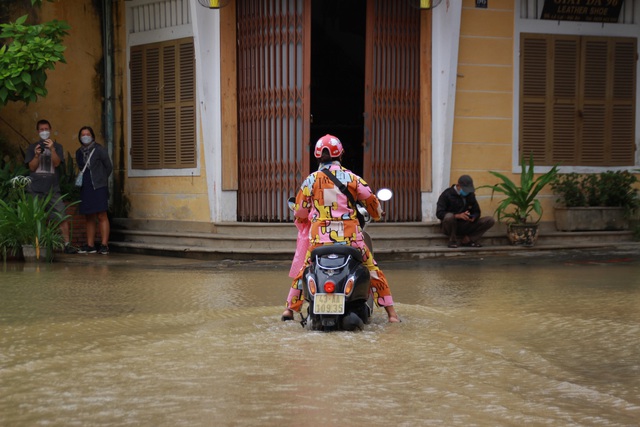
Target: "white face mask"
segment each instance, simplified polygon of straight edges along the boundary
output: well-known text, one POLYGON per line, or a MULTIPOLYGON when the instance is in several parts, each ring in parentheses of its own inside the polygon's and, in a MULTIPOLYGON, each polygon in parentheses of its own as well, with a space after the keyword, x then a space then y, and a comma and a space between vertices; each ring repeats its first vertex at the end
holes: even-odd
POLYGON ((90 144, 93 140, 92 136, 88 135, 82 135, 80 139, 82 144, 86 145, 90 144))
POLYGON ((45 140, 49 138, 50 136, 50 131, 42 131, 39 133, 39 137, 43 140, 45 140))

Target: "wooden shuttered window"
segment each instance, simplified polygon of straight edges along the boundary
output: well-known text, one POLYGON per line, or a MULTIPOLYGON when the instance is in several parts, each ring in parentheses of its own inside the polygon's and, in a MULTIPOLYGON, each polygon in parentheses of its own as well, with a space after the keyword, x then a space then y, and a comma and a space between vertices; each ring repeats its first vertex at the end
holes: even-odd
POLYGON ((636 59, 637 39, 535 34, 521 34, 520 77, 520 155, 527 157, 532 153, 537 165, 592 166, 633 166, 635 151, 636 59))
POLYGON ((132 47, 130 57, 131 93, 131 161, 133 169, 176 169, 196 167, 195 61, 193 40, 189 38, 132 47))

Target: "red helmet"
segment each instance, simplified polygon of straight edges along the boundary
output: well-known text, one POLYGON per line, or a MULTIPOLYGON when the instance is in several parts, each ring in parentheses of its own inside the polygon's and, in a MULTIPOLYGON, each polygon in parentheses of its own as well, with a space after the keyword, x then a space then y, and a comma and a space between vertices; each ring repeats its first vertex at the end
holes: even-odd
POLYGON ((324 149, 328 150, 332 158, 336 158, 340 156, 344 151, 341 142, 337 137, 327 134, 319 139, 316 144, 314 152, 316 158, 320 158, 324 149))

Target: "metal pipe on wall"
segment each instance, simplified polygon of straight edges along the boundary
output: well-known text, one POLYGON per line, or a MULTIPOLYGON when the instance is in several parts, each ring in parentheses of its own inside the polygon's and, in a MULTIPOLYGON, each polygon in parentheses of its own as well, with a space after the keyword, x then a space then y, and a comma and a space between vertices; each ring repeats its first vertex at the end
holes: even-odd
MULTIPOLYGON (((103 41, 104 103, 103 107, 104 125, 104 137, 105 145, 111 158, 112 164, 116 165, 113 158, 114 148, 114 87, 113 56, 113 40, 112 1, 107 0, 102 2, 102 25, 103 41)), ((113 201, 114 174, 112 173, 109 178, 110 206, 113 201)))

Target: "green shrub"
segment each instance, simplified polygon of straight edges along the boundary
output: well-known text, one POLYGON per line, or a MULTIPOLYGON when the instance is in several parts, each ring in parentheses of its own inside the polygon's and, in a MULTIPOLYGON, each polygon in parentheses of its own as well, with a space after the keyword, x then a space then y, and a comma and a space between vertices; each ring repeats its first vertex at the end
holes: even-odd
POLYGON ((628 171, 606 171, 598 174, 581 174, 573 173, 558 175, 551 185, 552 190, 558 197, 557 202, 567 207, 623 207, 629 214, 637 209, 640 205, 637 195, 637 190, 633 185, 638 182, 637 177, 628 171))
POLYGON ((56 20, 40 24, 25 24, 29 15, 23 15, 12 22, 0 24, 0 107, 10 102, 21 101, 26 103, 35 102, 39 96, 44 98, 47 94, 46 83, 48 70, 53 70, 57 62, 66 63, 63 52, 67 48, 61 43, 71 27, 65 22, 56 20))
POLYGON ((53 255, 53 250, 64 248, 64 242, 60 229, 60 224, 71 216, 55 211, 54 205, 65 196, 60 196, 59 200, 53 200, 52 192, 44 197, 37 197, 27 193, 26 188, 31 180, 27 177, 17 176, 10 181, 14 192, 10 200, 0 199, 0 251, 5 260, 7 253, 18 254, 23 245, 33 245, 38 252, 42 248, 48 249, 49 261, 53 255))

